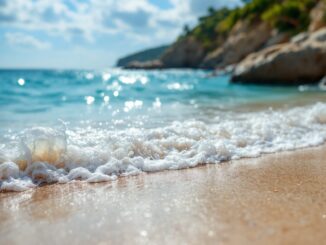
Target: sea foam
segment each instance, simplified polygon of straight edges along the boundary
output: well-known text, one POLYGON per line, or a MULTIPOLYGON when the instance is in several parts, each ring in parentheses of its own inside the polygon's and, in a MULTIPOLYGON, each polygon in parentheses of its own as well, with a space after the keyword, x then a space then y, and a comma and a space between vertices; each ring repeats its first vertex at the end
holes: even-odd
POLYGON ((23 191, 45 183, 65 183, 75 180, 94 182, 113 181, 120 176, 135 175, 141 173, 194 167, 203 164, 217 164, 224 161, 249 157, 257 157, 263 154, 291 150, 323 144, 326 139, 326 104, 318 103, 314 105, 284 110, 243 113, 222 113, 209 122, 205 122, 193 120, 181 122, 175 122, 165 127, 147 129, 141 128, 129 128, 122 130, 109 130, 102 127, 70 127, 46 128, 38 127, 26 129, 20 132, 10 133, 2 137, 0 144, 0 191, 23 191))

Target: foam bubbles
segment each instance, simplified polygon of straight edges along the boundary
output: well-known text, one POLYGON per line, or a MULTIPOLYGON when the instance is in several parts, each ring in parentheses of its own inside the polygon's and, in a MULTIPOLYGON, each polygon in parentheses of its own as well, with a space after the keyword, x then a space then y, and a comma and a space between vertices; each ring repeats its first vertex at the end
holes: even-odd
POLYGON ((92 176, 92 173, 87 169, 82 167, 78 167, 73 169, 69 172, 68 177, 71 180, 86 180, 92 176))
POLYGON ((59 177, 65 173, 65 171, 61 171, 54 166, 50 164, 43 162, 33 162, 35 163, 30 164, 25 171, 25 174, 29 176, 35 182, 39 184, 44 183, 53 183, 58 182, 59 177))
POLYGON ((11 191, 18 192, 25 191, 32 188, 36 187, 36 185, 32 183, 33 182, 29 179, 27 178, 23 178, 21 179, 13 179, 5 181, 4 180, 1 184, 0 190, 3 191, 11 191))
POLYGON ((263 154, 320 145, 326 141, 326 104, 319 103, 312 106, 295 108, 287 110, 246 113, 222 113, 208 123, 193 120, 173 123, 164 127, 148 129, 127 128, 122 130, 109 130, 102 127, 98 128, 89 127, 69 128, 43 128, 39 127, 27 129, 17 133, 10 133, 5 142, 0 142, 0 190, 9 191, 23 191, 43 183, 66 183, 70 181, 81 181, 94 182, 113 181, 120 176, 135 175, 145 172, 150 172, 193 167, 203 164, 216 164, 224 161, 248 157, 257 157, 263 154))
POLYGON ((55 166, 62 165, 66 151, 67 144, 65 131, 63 129, 57 130, 51 128, 37 127, 25 130, 18 134, 19 139, 20 137, 19 146, 20 156, 21 162, 25 162, 29 164, 33 162, 47 162, 55 166))
POLYGON ((0 165, 0 180, 6 180, 12 178, 18 178, 19 174, 19 168, 15 163, 11 162, 5 162, 0 165))

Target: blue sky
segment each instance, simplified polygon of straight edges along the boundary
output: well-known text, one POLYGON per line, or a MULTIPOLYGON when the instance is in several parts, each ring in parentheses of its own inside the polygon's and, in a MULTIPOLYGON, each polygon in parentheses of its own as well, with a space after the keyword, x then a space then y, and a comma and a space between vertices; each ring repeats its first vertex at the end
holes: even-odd
POLYGON ((194 25, 198 17, 203 15, 210 6, 217 8, 223 6, 235 7, 241 0, 128 0, 0 0, 0 68, 106 68, 114 65, 118 58, 127 54, 144 49, 173 42, 180 33, 185 24, 194 25))

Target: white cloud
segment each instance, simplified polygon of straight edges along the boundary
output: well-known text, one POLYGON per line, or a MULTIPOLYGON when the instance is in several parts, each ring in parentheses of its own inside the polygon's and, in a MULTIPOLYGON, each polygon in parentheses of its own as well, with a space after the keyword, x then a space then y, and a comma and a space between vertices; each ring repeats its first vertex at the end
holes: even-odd
POLYGON ((15 33, 7 33, 5 34, 5 38, 8 43, 13 46, 17 46, 27 48, 46 49, 50 48, 51 46, 51 44, 47 42, 42 41, 38 39, 33 36, 26 34, 18 32, 13 32, 15 33))
POLYGON ((173 40, 181 31, 184 24, 194 24, 199 16, 204 14, 209 6, 218 7, 223 5, 234 6, 240 2, 240 0, 228 0, 227 2, 222 0, 170 0, 172 7, 167 9, 160 9, 160 7, 149 2, 149 0, 90 0, 86 1, 76 0, 1 0, 0 17, 0 26, 11 27, 26 30, 40 30, 52 35, 57 35, 61 36, 67 40, 77 37, 82 37, 89 41, 95 41, 95 35, 102 34, 113 34, 120 33, 138 42, 168 42, 173 40))

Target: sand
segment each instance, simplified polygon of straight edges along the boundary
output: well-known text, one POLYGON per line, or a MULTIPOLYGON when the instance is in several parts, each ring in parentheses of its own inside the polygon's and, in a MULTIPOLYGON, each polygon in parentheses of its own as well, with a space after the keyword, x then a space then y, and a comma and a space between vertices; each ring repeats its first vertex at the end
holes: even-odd
POLYGON ((155 173, 123 178, 111 183, 89 184, 78 182, 70 184, 46 186, 21 193, 0 193, 0 244, 324 244, 326 239, 326 146, 317 148, 269 155, 255 159, 245 159, 217 165, 208 165, 192 169, 155 173))

